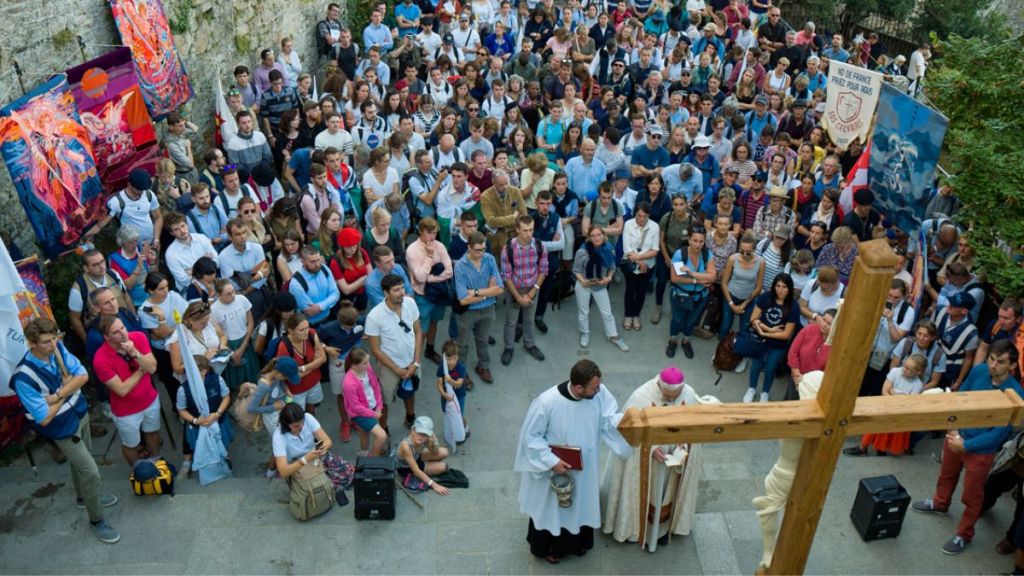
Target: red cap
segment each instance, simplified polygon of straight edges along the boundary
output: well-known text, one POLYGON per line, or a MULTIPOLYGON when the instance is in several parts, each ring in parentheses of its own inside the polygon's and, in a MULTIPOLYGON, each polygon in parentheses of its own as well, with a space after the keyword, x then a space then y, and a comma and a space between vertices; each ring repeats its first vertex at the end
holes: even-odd
POLYGON ((357 245, 361 242, 362 236, 358 229, 347 227, 340 230, 337 235, 337 241, 338 245, 344 248, 349 248, 357 245))

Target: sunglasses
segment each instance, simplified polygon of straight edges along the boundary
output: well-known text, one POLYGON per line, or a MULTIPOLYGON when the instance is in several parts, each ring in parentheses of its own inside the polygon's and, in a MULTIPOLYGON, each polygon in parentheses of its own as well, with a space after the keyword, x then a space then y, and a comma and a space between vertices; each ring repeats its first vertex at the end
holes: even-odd
POLYGON ((471 112, 477 112, 481 109, 478 107, 471 107, 467 109, 467 110, 471 112))
POLYGON ((249 210, 244 210, 240 212, 243 214, 252 214, 256 212, 254 209, 247 209, 249 210))
POLYGON ((404 329, 405 333, 407 333, 411 332, 411 328, 402 320, 401 319, 397 322, 399 326, 404 329))

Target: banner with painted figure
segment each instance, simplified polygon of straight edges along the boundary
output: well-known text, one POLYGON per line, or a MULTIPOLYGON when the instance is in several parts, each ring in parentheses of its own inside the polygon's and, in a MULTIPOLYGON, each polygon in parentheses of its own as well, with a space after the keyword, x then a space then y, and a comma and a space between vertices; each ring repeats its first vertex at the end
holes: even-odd
POLYGON ((865 142, 878 101, 882 83, 882 74, 839 62, 833 61, 829 63, 828 88, 823 122, 830 138, 840 150, 845 150, 855 138, 865 142))
POLYGON ((53 320, 54 318, 47 290, 43 278, 38 256, 31 256, 14 263, 18 275, 23 285, 21 291, 16 293, 14 298, 18 309, 18 316, 22 327, 34 318, 45 318, 53 320))
POLYGON ((169 113, 177 109, 191 98, 193 93, 189 78, 175 46, 161 0, 108 0, 123 44, 130 49, 141 89, 151 115, 155 121, 161 120, 169 113))
POLYGON ((919 102, 886 83, 882 88, 871 146, 869 170, 869 181, 877 199, 877 208, 886 215, 889 222, 913 238, 921 226, 930 191, 934 186, 934 173, 949 121, 938 112, 919 102))
POLYGON ((140 89, 129 49, 122 47, 88 62, 67 70, 68 81, 84 125, 88 131, 100 179, 106 191, 112 193, 124 188, 129 172, 135 168, 141 168, 152 174, 160 157, 156 133, 140 89))
POLYGON ((87 130, 83 125, 64 74, 59 74, 0 110, 0 153, 3 157, 20 200, 38 240, 46 254, 52 257, 77 245, 83 232, 105 214, 103 192, 87 130))

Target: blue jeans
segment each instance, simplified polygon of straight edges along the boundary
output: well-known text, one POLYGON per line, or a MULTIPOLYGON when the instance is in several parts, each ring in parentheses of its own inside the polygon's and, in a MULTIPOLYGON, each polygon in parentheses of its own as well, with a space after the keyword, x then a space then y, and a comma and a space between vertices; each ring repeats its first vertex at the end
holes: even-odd
POLYGON ((771 348, 765 347, 763 354, 760 358, 753 359, 749 375, 749 388, 756 390, 759 377, 764 372, 764 381, 762 389, 763 393, 769 393, 774 382, 777 367, 779 363, 784 357, 786 353, 786 348, 771 348))
MULTIPOLYGON (((719 340, 723 340, 732 328, 735 316, 735 312, 723 301, 722 321, 719 330, 719 340)), ((753 309, 753 303, 750 303, 740 317, 739 327, 737 331, 744 329, 750 324, 750 319, 753 309)), ((732 303, 739 306, 745 299, 732 296, 732 303)))
POLYGON ((678 298, 674 297, 670 291, 670 301, 672 313, 672 317, 670 327, 670 339, 677 339, 681 333, 687 340, 693 335, 694 329, 701 316, 707 301, 707 295, 706 291, 701 294, 701 299, 698 301, 690 300, 694 303, 688 307, 681 304, 678 298))

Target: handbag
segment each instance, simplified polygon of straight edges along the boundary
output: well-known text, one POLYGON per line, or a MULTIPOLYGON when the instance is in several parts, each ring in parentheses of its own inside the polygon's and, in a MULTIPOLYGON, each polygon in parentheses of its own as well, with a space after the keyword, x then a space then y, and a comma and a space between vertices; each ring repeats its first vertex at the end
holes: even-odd
POLYGON ((254 432, 259 430, 262 426, 262 419, 260 414, 256 413, 250 413, 248 409, 257 388, 256 385, 250 382, 246 382, 241 384, 231 407, 231 413, 240 428, 247 432, 254 432))
POLYGON ((752 328, 748 327, 739 332, 736 336, 733 346, 733 352, 739 356, 754 359, 760 358, 763 355, 765 339, 761 336, 755 333, 752 328))

